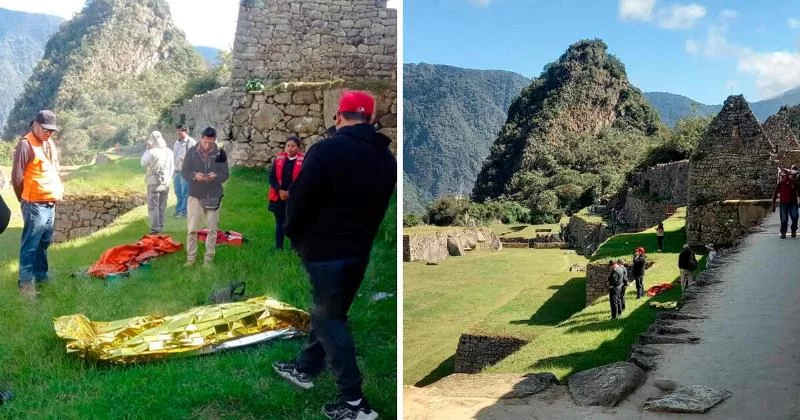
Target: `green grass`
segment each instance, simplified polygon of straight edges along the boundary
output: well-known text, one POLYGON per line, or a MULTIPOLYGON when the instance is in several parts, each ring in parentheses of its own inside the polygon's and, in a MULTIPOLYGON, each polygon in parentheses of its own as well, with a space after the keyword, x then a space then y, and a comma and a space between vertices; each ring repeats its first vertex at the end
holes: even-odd
MULTIPOLYGON (((22 224, 17 213, 8 232, 0 236, 0 299, 3 303, 2 320, 4 328, 0 340, 0 380, 10 383, 16 395, 15 400, 1 407, 3 415, 13 418, 154 418, 245 419, 268 418, 321 419, 320 406, 337 396, 332 374, 323 373, 312 390, 302 391, 274 375, 271 362, 292 358, 301 347, 303 339, 275 342, 209 355, 125 367, 94 364, 66 354, 64 343, 53 331, 53 318, 79 312, 98 322, 149 314, 172 314, 206 303, 211 290, 237 280, 246 281, 248 296, 269 295, 301 308, 309 308, 309 285, 296 255, 274 252, 274 217, 265 210, 266 178, 262 171, 236 170, 227 185, 220 223, 222 228, 243 232, 251 242, 240 248, 219 246, 214 268, 184 269, 185 251, 156 259, 150 271, 137 273, 113 286, 92 278, 71 278, 69 274, 87 268, 108 247, 137 241, 147 230, 146 209, 141 207, 121 217, 113 225, 85 238, 51 247, 50 264, 53 283, 43 288, 38 302, 29 303, 19 296, 16 285, 18 264, 17 255, 22 224)), ((394 199, 374 246, 369 269, 350 313, 366 395, 383 418, 396 418, 396 299, 371 302, 373 292, 396 292, 396 206, 394 199)), ((135 167, 124 160, 108 171, 106 166, 78 171, 86 186, 132 186, 134 176, 142 189, 141 176, 127 173, 128 178, 117 178, 135 167)), ((185 242, 185 219, 169 219, 165 230, 180 242, 185 242)), ((18 213, 14 195, 6 188, 4 197, 18 213)), ((174 197, 171 192, 168 214, 173 213, 174 197)), ((74 178, 67 187, 73 189, 74 178)))
POLYGON ((101 164, 81 167, 69 174, 66 178, 67 187, 65 193, 69 195, 77 195, 102 193, 115 194, 138 193, 144 194, 147 190, 144 186, 145 168, 141 167, 138 158, 120 158, 101 164))
MULTIPOLYGON (((562 285, 556 295, 545 303, 538 305, 531 304, 539 292, 533 289, 524 291, 512 302, 489 316, 478 328, 498 331, 531 341, 517 352, 495 365, 486 369, 487 372, 553 372, 561 381, 576 372, 617 361, 626 360, 637 335, 645 331, 655 319, 657 312, 648 302, 666 302, 678 300, 681 290, 677 287, 652 298, 635 299, 635 284, 628 285, 626 296, 626 310, 620 319, 611 321, 608 297, 604 296, 588 307, 578 310, 567 316, 576 306, 583 307, 585 280, 571 279, 562 285), (527 321, 519 320, 527 308, 527 314, 532 314, 527 321), (578 299, 582 302, 577 303, 571 299, 578 299)), ((678 256, 684 242, 685 208, 681 208, 675 215, 664 221, 665 231, 664 252, 657 253, 655 228, 632 234, 622 234, 612 237, 601 246, 592 260, 603 261, 613 258, 631 259, 634 247, 643 246, 647 251, 648 260, 656 262, 645 274, 645 288, 656 284, 673 282, 679 278, 677 264, 678 256)), ((706 259, 702 257, 699 270, 704 269, 706 259)))
POLYGON ((522 291, 534 285, 543 291, 542 301, 557 291, 546 288, 553 283, 552 275, 559 272, 561 277, 570 265, 586 261, 584 257, 566 253, 562 250, 505 249, 500 252, 479 250, 469 252, 463 257, 446 259, 438 265, 431 266, 420 263, 404 263, 404 367, 403 380, 405 384, 430 383, 452 372, 454 355, 460 335, 472 325, 481 321, 488 314, 503 307, 522 291))
POLYGON ((589 214, 589 211, 588 207, 582 209, 574 215, 578 216, 584 220, 588 223, 600 223, 604 222, 604 220, 601 216, 593 215, 589 214))

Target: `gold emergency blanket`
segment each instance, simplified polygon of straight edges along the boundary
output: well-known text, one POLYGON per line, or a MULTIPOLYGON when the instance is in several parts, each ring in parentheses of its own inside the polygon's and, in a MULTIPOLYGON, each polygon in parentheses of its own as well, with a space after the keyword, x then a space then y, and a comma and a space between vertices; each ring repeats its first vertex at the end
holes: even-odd
POLYGON ((108 322, 95 322, 80 314, 58 317, 53 321, 56 334, 67 341, 66 347, 67 353, 76 353, 82 358, 124 364, 181 356, 203 354, 278 338, 291 338, 308 331, 310 320, 308 313, 266 296, 262 296, 240 302, 226 303, 197 307, 176 315, 163 317, 155 316, 143 316, 108 322))

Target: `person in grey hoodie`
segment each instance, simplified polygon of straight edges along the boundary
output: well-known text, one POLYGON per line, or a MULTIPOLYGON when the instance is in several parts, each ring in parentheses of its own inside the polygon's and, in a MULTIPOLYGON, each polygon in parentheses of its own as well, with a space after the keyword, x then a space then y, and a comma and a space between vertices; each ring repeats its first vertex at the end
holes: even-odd
POLYGON ((168 148, 165 140, 159 131, 153 131, 147 142, 147 148, 140 161, 141 165, 146 168, 147 201, 151 235, 163 231, 165 214, 169 191, 169 183, 174 171, 173 151, 168 148))
POLYGON ((214 258, 219 217, 219 212, 223 195, 223 183, 229 178, 228 164, 225 152, 216 145, 216 129, 209 127, 203 131, 200 143, 188 150, 182 168, 182 176, 189 181, 189 196, 187 206, 187 221, 188 225, 187 246, 187 260, 186 267, 194 265, 197 252, 197 233, 204 221, 208 230, 204 260, 205 265, 211 264, 214 258))

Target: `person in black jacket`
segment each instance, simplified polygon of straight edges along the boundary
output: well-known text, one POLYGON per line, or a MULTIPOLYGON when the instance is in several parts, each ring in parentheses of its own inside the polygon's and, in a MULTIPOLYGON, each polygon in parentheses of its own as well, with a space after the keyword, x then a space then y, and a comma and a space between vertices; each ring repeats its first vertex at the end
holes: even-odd
POLYGON ((633 260, 632 273, 631 273, 634 280, 637 291, 637 299, 640 299, 644 294, 644 285, 643 281, 645 270, 646 258, 645 253, 645 249, 641 247, 636 248, 633 260))
POLYGON ((354 342, 347 324, 348 312, 363 279, 374 239, 383 220, 397 180, 397 164, 389 148, 391 140, 373 127, 375 104, 374 98, 363 92, 351 91, 343 94, 335 117, 337 130, 333 136, 316 144, 307 152, 302 170, 290 189, 287 204, 286 233, 300 257, 309 276, 312 289, 311 328, 308 341, 295 360, 290 362, 277 362, 272 366, 282 377, 303 388, 313 387, 312 378, 324 370, 326 356, 330 361, 342 402, 324 405, 323 411, 328 417, 370 419, 377 418, 377 414, 367 403, 361 391, 362 378, 356 362, 354 342))
POLYGON ((620 297, 625 277, 623 270, 615 261, 611 260, 608 265, 612 269, 608 276, 609 296, 611 311, 611 319, 616 319, 622 312, 620 297))
POLYGON ((277 155, 270 171, 269 179, 270 187, 268 197, 269 201, 268 210, 275 215, 276 249, 283 250, 284 246, 284 228, 286 213, 286 201, 288 198, 288 191, 300 172, 304 159, 304 155, 300 151, 302 144, 302 140, 296 136, 292 136, 287 139, 285 147, 285 152, 277 155))
POLYGON ((690 282, 693 283, 693 270, 697 268, 697 261, 695 256, 691 250, 688 244, 684 244, 683 249, 679 255, 679 259, 678 264, 680 272, 680 277, 682 292, 688 287, 690 282))

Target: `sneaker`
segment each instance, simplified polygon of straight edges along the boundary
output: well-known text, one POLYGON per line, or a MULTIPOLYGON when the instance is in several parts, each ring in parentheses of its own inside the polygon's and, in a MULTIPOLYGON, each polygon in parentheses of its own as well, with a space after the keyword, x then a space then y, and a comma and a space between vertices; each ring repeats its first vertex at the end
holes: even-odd
POLYGON ((297 370, 295 362, 274 362, 272 366, 276 373, 290 382, 304 389, 309 389, 314 386, 310 376, 297 370))
POLYGON ((39 293, 36 289, 34 285, 30 283, 26 283, 19 287, 19 289, 21 294, 26 298, 30 299, 34 299, 38 297, 39 293))
POLYGON ((360 403, 356 407, 343 400, 336 403, 324 405, 322 411, 327 418, 337 420, 373 420, 378 418, 378 413, 370 407, 365 398, 362 398, 360 403))
POLYGON ((787 234, 783 233, 780 235, 780 239, 786 239, 786 235, 787 234))
POLYGON ((796 238, 796 231, 792 231, 791 233, 791 237, 794 238, 796 238))

